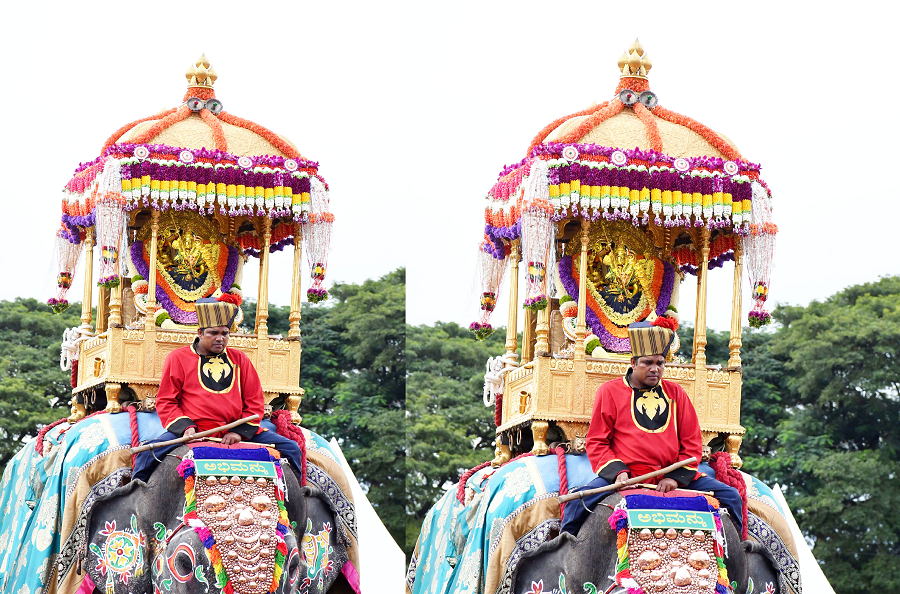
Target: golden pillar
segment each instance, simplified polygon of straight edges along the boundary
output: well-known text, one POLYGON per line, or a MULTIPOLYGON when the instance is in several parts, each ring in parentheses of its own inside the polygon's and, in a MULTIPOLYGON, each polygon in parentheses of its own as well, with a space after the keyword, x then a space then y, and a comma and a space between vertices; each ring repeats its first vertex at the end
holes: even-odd
POLYGON ((294 254, 292 278, 292 287, 289 319, 290 325, 288 335, 290 337, 300 337, 301 333, 299 325, 301 318, 301 279, 302 257, 302 228, 299 223, 295 223, 294 228, 294 254))
POLYGON ((106 331, 108 327, 108 304, 110 297, 109 289, 103 287, 99 287, 98 292, 98 300, 96 308, 97 312, 95 327, 95 334, 99 335, 106 331))
POLYGON ((268 336, 267 320, 268 316, 268 277, 269 251, 271 239, 271 219, 267 216, 262 220, 263 230, 261 234, 259 284, 256 323, 255 329, 258 336, 268 336))
POLYGON ((124 279, 120 277, 119 284, 111 289, 109 304, 109 310, 108 327, 110 328, 117 327, 122 325, 122 300, 124 279))
MULTIPOLYGON (((515 241, 511 243, 510 264, 510 284, 508 322, 507 326, 506 349, 506 358, 511 365, 517 361, 517 327, 519 270, 520 250, 520 241, 515 241)), ((527 341, 523 335, 523 342, 527 341)))
POLYGON ((89 230, 86 235, 85 242, 85 270, 84 293, 82 301, 82 305, 81 324, 80 331, 82 335, 91 335, 93 283, 94 237, 93 230, 89 230))
POLYGON ((731 324, 731 334, 729 342, 729 349, 730 353, 728 364, 729 368, 741 368, 741 363, 740 351, 742 344, 741 332, 742 330, 742 293, 741 289, 742 279, 742 264, 743 256, 740 238, 735 237, 734 258, 733 302, 731 324))
POLYGON ((589 237, 589 222, 587 218, 582 218, 580 262, 579 269, 579 281, 578 304, 576 327, 576 337, 574 357, 575 361, 584 361, 586 357, 585 349, 586 325, 586 289, 587 261, 589 237))
POLYGON ((149 267, 148 290, 146 303, 147 315, 145 319, 145 331, 151 332, 155 330, 156 292, 157 261, 159 220, 159 211, 153 210, 151 216, 151 243, 149 255, 150 263, 149 267))
POLYGON ((700 233, 701 244, 700 249, 700 264, 698 272, 698 286, 696 310, 696 318, 694 345, 694 362, 699 374, 701 369, 706 366, 706 355, 705 350, 707 342, 706 314, 708 262, 710 250, 709 242, 710 236, 710 230, 704 227, 700 233))

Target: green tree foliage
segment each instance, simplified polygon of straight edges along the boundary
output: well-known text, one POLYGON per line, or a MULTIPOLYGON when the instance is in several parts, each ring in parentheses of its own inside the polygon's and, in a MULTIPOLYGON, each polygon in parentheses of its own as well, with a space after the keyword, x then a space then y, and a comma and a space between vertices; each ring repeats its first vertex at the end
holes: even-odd
POLYGON ((789 500, 807 537, 815 543, 813 551, 836 591, 850 593, 900 591, 900 492, 900 363, 900 277, 885 277, 874 283, 852 286, 822 302, 813 302, 806 307, 779 307, 773 314, 782 327, 770 338, 770 353, 782 367, 781 377, 771 379, 772 385, 781 385, 786 414, 778 424, 778 439, 761 466, 765 473, 786 486, 789 500))
POLYGON ((501 328, 483 342, 476 341, 468 330, 456 324, 439 322, 432 326, 407 326, 407 356, 408 372, 406 386, 408 467, 406 481, 407 536, 405 549, 408 555, 414 546, 423 520, 429 509, 448 487, 457 481, 461 473, 493 457, 494 423, 494 410, 484 406, 481 396, 487 358, 504 353, 505 331, 501 328))
MULTIPOLYGON (((300 382, 305 391, 300 410, 304 426, 329 439, 336 438, 361 484, 368 489, 367 496, 397 543, 403 543, 405 523, 404 496, 405 455, 403 430, 405 397, 405 269, 400 268, 376 280, 368 280, 361 284, 336 283, 330 290, 331 298, 322 304, 303 303, 301 314, 302 348, 300 382)), ((289 307, 269 304, 268 333, 287 335, 289 307)), ((245 318, 244 327, 251 327, 256 314, 256 303, 248 299, 242 306, 245 318)))
POLYGON ((70 373, 59 368, 60 348, 63 331, 80 323, 80 304, 75 304, 60 315, 56 315, 43 303, 33 299, 20 299, 13 301, 0 301, 0 468, 4 468, 11 458, 22 446, 23 440, 37 435, 40 427, 68 414, 68 403, 71 396, 70 373))
MULTIPOLYGON (((337 437, 359 481, 369 488, 367 496, 397 543, 403 543, 405 523, 405 458, 403 433, 405 398, 405 269, 399 269, 376 280, 369 280, 360 285, 338 283, 331 288, 331 296, 337 301, 324 316, 324 320, 340 337, 323 333, 322 341, 341 349, 337 359, 340 363, 341 377, 330 393, 324 390, 321 396, 334 402, 333 412, 327 413, 328 401, 319 399, 314 390, 306 396, 314 413, 311 426, 324 435, 337 437), (315 411, 315 406, 326 411, 315 411)), ((316 362, 319 385, 327 385, 329 376, 334 370, 334 361, 325 356, 316 362)))

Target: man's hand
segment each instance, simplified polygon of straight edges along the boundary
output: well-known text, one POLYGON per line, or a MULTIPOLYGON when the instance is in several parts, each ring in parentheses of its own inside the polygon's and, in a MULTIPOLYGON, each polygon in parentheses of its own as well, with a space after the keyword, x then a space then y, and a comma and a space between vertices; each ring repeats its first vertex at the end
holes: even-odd
POLYGON ((196 427, 192 426, 186 429, 183 434, 183 437, 190 438, 194 436, 196 432, 196 427))
POLYGON ((663 493, 671 491, 678 488, 678 483, 674 479, 668 478, 664 478, 659 481, 657 487, 657 491, 663 493))
POLYGON ((623 471, 623 472, 619 473, 616 478, 615 480, 615 484, 624 484, 628 479, 629 478, 628 473, 623 471))
POLYGON ((225 445, 232 445, 241 442, 242 438, 239 434, 232 432, 228 432, 222 439, 222 443, 225 445))

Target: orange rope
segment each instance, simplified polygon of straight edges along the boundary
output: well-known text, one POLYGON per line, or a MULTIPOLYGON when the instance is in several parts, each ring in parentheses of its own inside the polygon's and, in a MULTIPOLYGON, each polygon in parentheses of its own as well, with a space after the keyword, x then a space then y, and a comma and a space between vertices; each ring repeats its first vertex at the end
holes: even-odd
POLYGON ((162 118, 175 112, 180 108, 173 108, 160 113, 136 120, 124 126, 117 130, 107 139, 102 148, 101 152, 118 141, 120 137, 130 130, 138 124, 153 119, 162 118))
POLYGON ((532 149, 536 146, 544 141, 549 134, 566 121, 572 118, 594 113, 599 110, 605 108, 609 103, 608 101, 598 106, 593 106, 566 116, 558 118, 543 128, 535 137, 530 144, 526 153, 526 159, 530 154, 532 149))
POLYGON ((736 160, 742 159, 740 153, 720 136, 708 127, 686 116, 671 111, 658 105, 653 111, 653 114, 667 121, 684 126, 699 134, 729 159, 736 160))
POLYGON ((208 109, 205 108, 200 111, 200 116, 211 129, 216 148, 218 151, 227 152, 228 148, 227 141, 225 137, 221 123, 208 109))
POLYGON ((652 151, 663 152, 662 142, 658 127, 650 110, 638 101, 633 107, 635 113, 641 120, 647 128, 648 137, 652 151))
POLYGON ((575 129, 571 130, 558 139, 557 142, 564 143, 576 142, 591 131, 595 127, 606 120, 622 111, 624 104, 617 98, 610 102, 606 107, 599 110, 581 122, 575 129))
POLYGON ((141 144, 147 142, 172 125, 187 118, 191 114, 191 110, 186 105, 182 105, 173 113, 171 113, 131 140, 135 144, 141 144))
POLYGON ((264 127, 224 111, 217 115, 221 121, 249 130, 261 136, 270 143, 287 156, 293 158, 303 159, 303 157, 288 143, 278 135, 264 127))

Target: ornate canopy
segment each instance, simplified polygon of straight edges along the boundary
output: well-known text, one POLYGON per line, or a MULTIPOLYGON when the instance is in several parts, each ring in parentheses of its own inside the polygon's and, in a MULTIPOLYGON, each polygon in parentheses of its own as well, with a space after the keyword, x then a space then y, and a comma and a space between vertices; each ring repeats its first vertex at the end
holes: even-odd
MULTIPOLYGON (((264 234, 271 252, 293 242, 295 234, 303 234, 313 278, 308 294, 313 302, 326 296, 323 284, 333 218, 329 208, 328 186, 318 172, 318 163, 304 158, 292 142, 260 125, 227 112, 212 88, 218 76, 204 54, 186 71, 188 86, 181 105, 123 125, 108 138, 97 158, 79 166, 63 190, 61 225, 57 233, 58 293, 49 303, 58 311, 68 306, 66 295, 88 231, 101 250, 100 286, 116 287, 127 271, 122 254, 131 251, 131 271, 145 276, 151 256, 139 240, 129 243, 125 228, 149 223, 148 213, 158 213, 164 233, 177 237, 186 232, 195 237, 195 266, 186 268, 180 260, 179 273, 186 273, 187 292, 197 294, 230 289, 222 281, 234 279, 237 257, 259 256, 264 234), (235 220, 231 232, 213 241, 214 232, 197 232, 215 217, 235 220), (216 287, 203 285, 194 272, 218 270, 216 287), (266 219, 266 233, 261 233, 261 220, 266 219), (207 244, 211 242, 220 244, 214 250, 207 244)), ((178 290, 178 295, 156 295, 172 316, 194 314, 187 309, 167 305, 186 297, 178 290)), ((170 280, 167 276, 156 289, 164 288, 170 280)))
MULTIPOLYGON (((573 237, 566 230, 567 223, 580 220, 622 235, 626 226, 643 230, 649 236, 657 237, 658 252, 646 251, 636 256, 659 259, 679 273, 697 274, 702 251, 708 251, 707 267, 715 267, 733 258, 738 242, 746 257, 755 300, 749 319, 752 326, 769 322, 763 304, 767 296, 776 228, 771 219, 771 192, 760 177, 760 166, 744 158, 732 141, 695 120, 664 108, 647 80, 653 64, 637 39, 617 62, 621 77, 612 98, 552 121, 535 136, 521 161, 504 169, 486 197, 484 238, 480 246, 481 315, 470 327, 479 337, 491 333, 490 319, 513 243, 517 243, 526 266, 524 308, 539 311, 548 305, 549 279, 557 278, 556 287, 577 293, 578 270, 571 253, 556 253, 573 237), (704 250, 700 250, 700 230, 704 230, 704 250)), ((628 251, 630 270, 635 271, 632 284, 644 284, 649 305, 658 305, 664 316, 672 286, 671 271, 661 266, 654 282, 651 266, 645 277, 634 264, 635 255, 628 251), (661 294, 654 283, 668 289, 669 295, 661 294)), ((589 254, 599 265, 610 264, 617 271, 613 240, 589 254)), ((641 307, 636 317, 654 316, 655 307, 641 307)), ((630 308, 619 324, 622 336, 626 322, 634 311, 630 308)))

